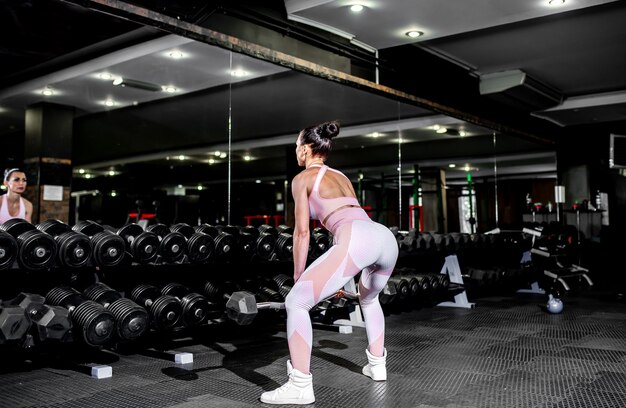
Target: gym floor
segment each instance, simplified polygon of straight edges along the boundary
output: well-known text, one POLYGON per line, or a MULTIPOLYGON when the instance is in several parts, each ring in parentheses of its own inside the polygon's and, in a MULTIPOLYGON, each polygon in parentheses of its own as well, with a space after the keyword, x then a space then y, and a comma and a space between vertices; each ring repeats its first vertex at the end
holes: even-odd
MULTIPOLYGON (((546 299, 538 295, 518 295, 475 299, 475 309, 424 307, 390 313, 387 317, 388 381, 376 383, 361 374, 361 366, 365 364, 366 335, 363 329, 356 327, 351 335, 315 329, 312 368, 317 407, 527 407, 626 407, 626 303, 613 300, 612 296, 588 291, 577 296, 568 295, 563 314, 551 315, 542 309, 546 299)), ((194 353, 194 363, 179 366, 158 353, 134 350, 101 351, 90 356, 91 362, 109 364, 113 369, 113 377, 106 379, 93 379, 72 364, 53 359, 40 359, 8 361, 4 356, 0 372, 0 407, 11 407, 255 407, 266 406, 258 401, 259 395, 286 382, 285 362, 288 354, 284 325, 273 323, 265 326, 262 321, 250 327, 213 330, 197 338, 182 338, 170 345, 172 349, 194 353)))

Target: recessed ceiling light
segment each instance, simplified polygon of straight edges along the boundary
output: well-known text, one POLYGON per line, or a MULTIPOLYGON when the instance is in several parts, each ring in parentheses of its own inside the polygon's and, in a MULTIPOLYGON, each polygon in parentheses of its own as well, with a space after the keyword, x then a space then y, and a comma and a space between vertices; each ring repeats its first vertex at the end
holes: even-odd
POLYGON ((464 137, 468 134, 464 131, 462 130, 460 132, 459 130, 459 135, 460 137, 464 137))
POLYGON ((178 89, 173 86, 164 86, 162 87, 163 91, 164 91, 168 93, 175 93, 177 90, 178 89))
POLYGON ((114 100, 110 99, 108 99, 104 101, 104 105, 108 107, 112 107, 113 106, 116 104, 114 100))
POLYGON ((366 135, 373 138, 379 138, 377 137, 383 136, 383 134, 379 132, 373 132, 366 135))
POLYGON ((451 168, 455 168, 456 166, 456 164, 452 163, 447 167, 451 168))
POLYGON ((213 164, 215 163, 215 160, 211 158, 212 159, 208 159, 208 164, 212 165, 213 164))
POLYGON ((111 176, 115 176, 116 174, 116 172, 112 170, 108 172, 108 175, 111 176))
POLYGON ((51 88, 47 86, 41 91, 42 95, 46 96, 50 96, 54 95, 54 90, 51 88))
POLYGON ((261 180, 257 179, 255 182, 258 184, 262 183, 261 182, 261 180))
POLYGON ((438 130, 441 126, 437 124, 435 125, 433 125, 432 128, 434 130, 438 130))
POLYGON ((216 151, 215 150, 214 155, 219 157, 222 153, 220 151, 216 151))
POLYGON ((87 179, 91 179, 93 176, 90 174, 84 174, 84 178, 87 179))
POLYGON ((447 128, 443 127, 439 127, 436 131, 436 133, 441 134, 445 133, 447 132, 447 128))
POLYGON ((246 161, 249 161, 253 158, 249 155, 245 155, 244 157, 243 155, 243 159, 246 161))
POLYGON ((109 80, 113 79, 113 75, 107 72, 103 72, 103 73, 98 74, 98 77, 103 80, 109 80))
POLYGON ((182 161, 186 159, 186 156, 182 155, 180 155, 179 154, 178 159, 182 161))
POLYGON ((114 191, 111 191, 110 195, 113 197, 116 197, 117 195, 116 191, 112 190, 114 191))
POLYGON ((223 152, 225 153, 221 153, 219 157, 223 159, 227 157, 227 153, 223 152))
POLYGON ((364 6, 360 4, 355 4, 351 6, 350 9, 353 12, 358 13, 364 10, 364 6))
POLYGON ((172 50, 168 55, 170 58, 175 59, 180 59, 184 57, 184 54, 180 51, 176 50, 172 50))
POLYGON ((563 5, 565 2, 565 0, 548 0, 548 5, 552 6, 556 6, 563 5))
POLYGON ((198 185, 197 188, 197 190, 201 191, 202 189, 203 191, 203 186, 202 185, 198 185))
POLYGON ((80 174, 84 174, 85 173, 85 169, 79 169, 78 172, 80 174))
POLYGON ((123 79, 122 77, 118 77, 113 80, 112 84, 116 86, 121 85, 123 83, 123 79))
POLYGON ((231 76, 236 77, 243 77, 248 75, 248 72, 245 71, 240 69, 236 69, 231 71, 231 76))
POLYGON ((411 30, 411 31, 406 32, 405 35, 411 38, 416 38, 421 37, 424 33, 420 31, 415 30, 411 30))

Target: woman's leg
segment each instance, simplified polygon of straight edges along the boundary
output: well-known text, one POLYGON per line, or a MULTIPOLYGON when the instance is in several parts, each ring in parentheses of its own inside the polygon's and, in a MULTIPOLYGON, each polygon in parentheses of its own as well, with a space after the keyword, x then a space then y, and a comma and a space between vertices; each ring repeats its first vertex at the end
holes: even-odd
POLYGON ((291 361, 294 368, 305 374, 309 373, 312 343, 312 330, 309 312, 320 301, 332 295, 342 288, 352 278, 361 270, 355 263, 349 252, 351 228, 347 227, 342 233, 341 242, 333 246, 325 253, 307 268, 290 292, 285 301, 287 313, 287 332, 291 361))

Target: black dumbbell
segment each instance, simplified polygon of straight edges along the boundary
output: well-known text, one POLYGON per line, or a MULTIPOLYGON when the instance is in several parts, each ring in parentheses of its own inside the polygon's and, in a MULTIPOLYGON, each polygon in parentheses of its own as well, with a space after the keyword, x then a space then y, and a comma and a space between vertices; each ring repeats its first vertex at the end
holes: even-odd
POLYGON ((263 224, 258 227, 259 232, 262 233, 268 233, 275 236, 276 237, 278 237, 278 232, 276 228, 268 224, 263 224))
POLYGON ((0 231, 0 270, 8 269, 12 267, 17 257, 18 253, 18 246, 17 242, 13 236, 3 231, 0 231))
POLYGON ((213 309, 207 299, 203 296, 197 293, 192 293, 188 287, 177 283, 169 283, 161 289, 161 294, 167 296, 172 296, 179 300, 182 310, 182 319, 185 326, 196 326, 204 323, 213 309))
POLYGON ((173 232, 180 232, 186 239, 186 252, 188 259, 191 263, 198 264, 206 263, 215 252, 215 242, 211 236, 202 232, 196 232, 195 229, 188 224, 182 223, 171 225, 170 230, 173 232))
POLYGON ((178 299, 172 296, 166 295, 161 295, 160 291, 157 287, 145 284, 141 284, 134 288, 131 293, 131 299, 148 310, 152 324, 157 329, 168 329, 174 327, 178 322, 182 314, 182 307, 178 299))
POLYGON ((92 259, 96 265, 106 267, 111 267, 119 265, 124 259, 125 253, 125 243, 122 237, 106 229, 102 226, 92 221, 81 221, 72 226, 72 230, 76 232, 82 233, 89 237, 92 245, 92 259))
POLYGON ((41 295, 22 292, 16 297, 5 303, 5 305, 22 307, 24 313, 31 323, 30 328, 30 332, 37 344, 45 342, 69 342, 73 340, 71 331, 72 327, 68 309, 58 306, 52 306, 45 303, 45 298, 41 295))
POLYGON ((133 340, 138 338, 144 334, 149 326, 149 317, 146 310, 130 299, 122 297, 122 295, 104 283, 96 283, 87 288, 84 292, 85 297, 100 304, 114 315, 116 322, 116 332, 119 339, 126 340, 133 340))
POLYGON ((26 336, 30 327, 31 323, 25 313, 25 309, 20 306, 14 306, 8 304, 0 306, 0 345, 4 344, 17 343, 21 342, 26 336))
POLYGON ((184 235, 179 232, 170 231, 170 228, 163 224, 155 224, 148 227, 147 231, 154 233, 159 238, 158 253, 162 262, 169 263, 174 263, 182 261, 185 255, 186 251, 187 240, 184 235))
POLYGON ((220 303, 224 305, 227 317, 240 325, 247 325, 252 323, 258 313, 258 306, 254 295, 250 292, 240 290, 240 286, 232 282, 225 282, 221 284, 209 281, 203 285, 203 292, 206 297, 214 303, 220 303))
POLYGON ((395 300, 401 302, 405 302, 411 296, 411 292, 410 288, 409 281, 401 276, 397 275, 393 275, 388 279, 388 284, 395 286, 396 296, 395 300))
POLYGON ((153 262, 156 258, 160 243, 159 237, 156 234, 149 231, 145 231, 141 226, 135 223, 130 223, 120 228, 116 232, 125 242, 127 252, 131 255, 134 261, 143 264, 153 262))
POLYGON ((57 244, 57 258, 59 265, 70 268, 78 268, 88 264, 92 255, 92 247, 91 242, 88 236, 82 233, 73 231, 71 227, 59 220, 53 219, 49 219, 37 225, 37 229, 53 237, 57 244))
POLYGON ((293 259, 293 235, 286 233, 280 233, 277 237, 275 246, 274 253, 279 260, 289 260, 293 259))
POLYGON ((269 233, 261 232, 256 228, 252 226, 241 227, 239 234, 239 248, 244 255, 249 258, 258 257, 262 259, 269 259, 274 251, 276 240, 275 236, 269 233))
POLYGON ((313 260, 316 259, 328 250, 332 245, 332 239, 329 234, 327 230, 317 228, 312 231, 311 236, 309 247, 309 258, 313 260))
POLYGON ((52 289, 46 295, 46 303, 55 306, 61 306, 68 309, 70 317, 74 326, 81 330, 82 338, 86 344, 93 346, 99 346, 105 344, 111 339, 115 332, 115 316, 101 305, 93 301, 87 299, 76 290, 69 287, 60 286, 52 289))
POLYGON ((18 246, 18 251, 17 260, 21 267, 31 270, 38 270, 47 268, 53 266, 57 249, 57 245, 54 239, 50 236, 37 230, 34 225, 22 219, 11 219, 0 225, 0 229, 10 234, 16 239, 18 246))
POLYGON ((294 231, 295 230, 291 227, 287 225, 283 224, 280 224, 276 229, 279 235, 281 233, 286 233, 292 235, 293 235, 294 231))
POLYGON ((195 227, 196 232, 202 232, 209 235, 214 239, 215 245, 215 256, 219 259, 225 259, 231 256, 235 251, 237 245, 237 241, 236 237, 220 228, 206 224, 203 224, 195 227))

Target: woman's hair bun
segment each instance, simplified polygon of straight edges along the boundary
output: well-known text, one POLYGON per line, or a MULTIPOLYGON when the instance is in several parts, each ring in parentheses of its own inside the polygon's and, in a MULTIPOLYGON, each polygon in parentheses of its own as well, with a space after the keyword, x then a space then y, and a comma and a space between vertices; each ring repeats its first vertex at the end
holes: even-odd
POLYGON ((338 135, 340 130, 340 126, 338 122, 336 121, 329 121, 331 122, 326 122, 322 124, 319 127, 320 133, 320 137, 330 139, 338 135))

